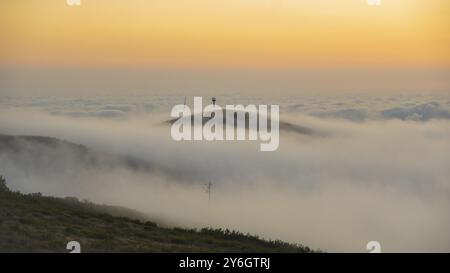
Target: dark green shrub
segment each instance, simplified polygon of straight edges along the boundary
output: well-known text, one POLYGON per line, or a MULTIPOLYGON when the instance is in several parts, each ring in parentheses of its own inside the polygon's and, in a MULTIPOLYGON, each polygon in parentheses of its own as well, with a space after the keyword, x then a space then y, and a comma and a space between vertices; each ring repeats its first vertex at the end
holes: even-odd
POLYGON ((8 187, 6 183, 6 181, 4 177, 2 176, 0 176, 0 192, 9 192, 11 191, 8 187))

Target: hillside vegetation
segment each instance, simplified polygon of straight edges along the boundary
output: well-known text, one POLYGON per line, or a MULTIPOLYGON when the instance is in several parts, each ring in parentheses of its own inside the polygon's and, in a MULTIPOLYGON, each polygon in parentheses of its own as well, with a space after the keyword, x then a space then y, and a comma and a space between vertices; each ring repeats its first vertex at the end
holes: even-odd
POLYGON ((310 248, 299 245, 294 245, 279 241, 267 241, 251 235, 227 230, 205 228, 201 230, 159 227, 156 223, 142 220, 142 215, 137 212, 123 208, 103 205, 98 205, 88 202, 81 202, 74 198, 63 198, 47 197, 40 194, 24 194, 9 190, 4 179, 0 176, 0 252, 68 252, 65 245, 70 241, 78 241, 81 245, 82 252, 311 252, 310 248))

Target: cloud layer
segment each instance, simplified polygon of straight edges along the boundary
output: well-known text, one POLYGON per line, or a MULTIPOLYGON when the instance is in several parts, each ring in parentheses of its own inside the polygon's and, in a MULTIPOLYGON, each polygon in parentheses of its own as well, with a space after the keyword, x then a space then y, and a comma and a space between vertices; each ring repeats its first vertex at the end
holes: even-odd
POLYGON ((177 225, 199 227, 207 225, 230 228, 258 234, 264 237, 281 239, 331 251, 365 251, 365 244, 372 240, 380 241, 384 251, 450 251, 450 245, 450 205, 449 161, 450 147, 450 122, 445 119, 425 119, 421 122, 399 118, 384 120, 375 119, 355 123, 344 119, 318 118, 299 113, 284 113, 281 119, 324 133, 320 136, 282 132, 278 152, 260 153, 256 142, 207 143, 175 142, 170 138, 170 128, 160 122, 168 116, 154 111, 144 115, 128 115, 124 118, 102 118, 87 116, 56 115, 33 108, 13 107, 0 113, 0 133, 9 134, 50 136, 85 145, 95 153, 111 156, 129 156, 146 162, 151 168, 140 171, 118 162, 108 166, 95 166, 63 147, 51 150, 39 146, 27 147, 28 151, 14 157, 5 153, 0 156, 0 170, 15 189, 27 192, 41 191, 47 194, 65 196, 72 195, 98 202, 128 206, 158 217, 162 217, 177 225), (208 206, 204 184, 213 181, 212 203, 208 206), (41 156, 38 162, 33 161, 29 155, 30 149, 41 156))

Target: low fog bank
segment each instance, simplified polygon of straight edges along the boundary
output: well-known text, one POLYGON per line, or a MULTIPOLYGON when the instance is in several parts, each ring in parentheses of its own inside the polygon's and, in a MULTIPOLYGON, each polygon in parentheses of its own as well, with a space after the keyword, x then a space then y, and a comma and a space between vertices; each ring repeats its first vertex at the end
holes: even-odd
POLYGON ((324 136, 304 135, 293 132, 281 132, 280 146, 277 152, 259 152, 259 142, 174 142, 170 136, 170 127, 161 122, 168 119, 167 115, 136 116, 119 119, 103 119, 88 117, 68 117, 51 115, 45 112, 12 109, 0 112, 0 134, 49 136, 89 147, 88 156, 72 146, 63 144, 52 147, 22 142, 20 151, 0 151, 0 174, 5 175, 12 189, 61 196, 75 196, 96 202, 130 207, 152 215, 170 218, 179 226, 195 227, 210 226, 235 229, 260 235, 266 238, 280 239, 330 251, 350 251, 365 252, 366 242, 374 240, 379 241, 384 251, 450 251, 450 140, 450 122, 446 120, 376 120, 356 123, 337 119, 324 119, 298 114, 283 114, 281 119, 320 132, 324 136), (210 203, 203 187, 210 181, 214 184, 210 203), (126 158, 133 157, 132 165, 126 158))

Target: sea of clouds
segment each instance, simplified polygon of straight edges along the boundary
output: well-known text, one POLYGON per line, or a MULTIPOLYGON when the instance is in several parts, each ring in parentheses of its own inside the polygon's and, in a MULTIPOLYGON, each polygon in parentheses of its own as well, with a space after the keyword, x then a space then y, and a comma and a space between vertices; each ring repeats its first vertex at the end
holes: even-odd
POLYGON ((174 142, 170 136, 170 127, 165 123, 174 104, 183 103, 185 97, 177 95, 150 97, 144 96, 63 98, 59 97, 0 97, 0 134, 49 136, 87 146, 95 153, 112 156, 131 156, 149 164, 150 169, 138 170, 119 163, 107 166, 90 166, 66 147, 25 146, 23 154, 0 153, 0 173, 6 176, 11 188, 25 192, 42 192, 49 195, 74 196, 101 203, 126 206, 167 220, 174 225, 192 227, 210 226, 234 229, 259 235, 265 238, 280 239, 330 251, 348 251, 365 252, 366 242, 374 240, 381 242, 383 251, 450 251, 450 106, 450 95, 445 93, 422 95, 408 95, 390 94, 375 96, 364 95, 302 96, 291 98, 247 97, 237 94, 218 97, 218 104, 280 104, 281 120, 308 128, 320 134, 304 134, 293 132, 280 132, 280 148, 274 152, 259 152, 258 142, 174 142), (210 181, 214 184, 210 203, 203 187, 210 181), (29 153, 41 155, 37 163, 29 153))

